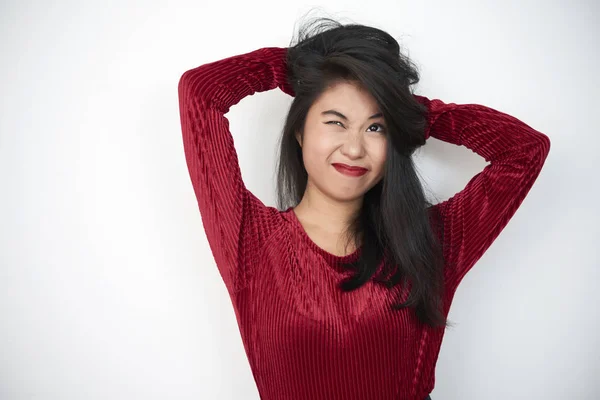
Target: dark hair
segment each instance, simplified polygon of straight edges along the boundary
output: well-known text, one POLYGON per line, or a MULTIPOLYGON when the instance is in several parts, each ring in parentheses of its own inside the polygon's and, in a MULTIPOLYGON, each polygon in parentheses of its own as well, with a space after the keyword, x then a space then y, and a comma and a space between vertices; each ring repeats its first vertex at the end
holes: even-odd
POLYGON ((421 322, 434 326, 445 326, 447 322, 442 309, 443 283, 443 258, 441 244, 433 230, 440 218, 430 219, 431 203, 427 201, 412 159, 413 152, 425 143, 426 114, 428 109, 414 98, 410 86, 419 81, 419 75, 414 64, 401 53, 398 42, 389 34, 376 28, 358 24, 342 24, 330 18, 321 17, 300 27, 296 44, 290 44, 287 54, 288 80, 294 91, 294 97, 286 119, 280 144, 277 186, 278 208, 284 210, 298 204, 306 189, 308 177, 302 158, 302 150, 295 137, 295 132, 302 132, 308 111, 316 99, 334 82, 340 80, 354 82, 367 89, 377 102, 385 118, 388 144, 384 178, 365 194, 362 208, 348 230, 348 238, 361 248, 358 260, 345 266, 356 271, 351 277, 339 283, 343 291, 355 290, 371 279, 392 288, 400 283, 412 283, 410 294, 404 303, 393 305, 397 309, 412 306, 421 322), (376 273, 383 260, 383 269, 376 273))

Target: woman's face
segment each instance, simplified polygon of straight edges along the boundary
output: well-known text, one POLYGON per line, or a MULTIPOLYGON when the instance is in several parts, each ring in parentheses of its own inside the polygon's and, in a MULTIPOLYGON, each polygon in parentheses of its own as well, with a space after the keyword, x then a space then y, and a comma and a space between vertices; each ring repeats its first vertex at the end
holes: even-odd
POLYGON ((386 155, 387 140, 386 135, 387 126, 375 100, 368 92, 353 83, 342 81, 331 86, 315 101, 309 110, 305 123, 303 135, 298 134, 296 137, 302 148, 303 162, 308 174, 307 191, 314 187, 331 199, 339 201, 352 201, 360 198, 382 179, 386 155), (357 167, 348 170, 346 166, 357 167))

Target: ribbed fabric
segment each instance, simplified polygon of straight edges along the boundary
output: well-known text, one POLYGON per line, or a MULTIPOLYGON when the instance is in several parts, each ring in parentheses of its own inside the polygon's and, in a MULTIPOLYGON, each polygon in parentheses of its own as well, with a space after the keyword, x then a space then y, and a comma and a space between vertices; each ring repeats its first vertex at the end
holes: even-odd
MULTIPOLYGON (((396 293, 372 281, 356 291, 343 294, 336 285, 348 273, 338 267, 341 262, 357 259, 360 249, 342 258, 329 253, 311 241, 291 208, 283 211, 265 205, 246 188, 242 180, 234 143, 225 113, 245 96, 278 87, 292 96, 293 91, 286 82, 285 48, 265 47, 248 53, 205 64, 184 73, 179 82, 180 111, 185 155, 207 238, 218 268, 232 300, 246 352, 262 400, 340 400, 391 399, 421 400, 434 389, 436 364, 444 332, 444 328, 432 329, 419 323, 412 309, 394 311, 389 307, 397 301, 396 293)), ((509 115, 481 105, 448 103, 415 95, 429 109, 426 136, 469 148, 490 163, 471 179, 464 189, 449 199, 434 206, 442 213, 446 292, 444 307, 446 315, 459 282, 495 240, 524 199, 540 172, 551 146, 548 137, 509 115)))

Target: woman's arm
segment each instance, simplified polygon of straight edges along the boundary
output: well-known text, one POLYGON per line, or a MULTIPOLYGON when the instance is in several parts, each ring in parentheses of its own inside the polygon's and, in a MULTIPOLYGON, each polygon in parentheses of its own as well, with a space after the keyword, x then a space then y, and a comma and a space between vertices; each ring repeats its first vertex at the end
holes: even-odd
POLYGON ((449 199, 434 206, 440 212, 444 229, 443 240, 448 271, 448 284, 455 288, 470 269, 491 245, 515 213, 538 177, 550 149, 550 141, 548 137, 514 117, 483 105, 445 103, 437 99, 430 100, 422 96, 414 96, 429 109, 429 124, 425 136, 434 138, 457 145, 462 145, 470 149, 490 163, 470 180, 464 189, 449 199))
POLYGON ((181 76, 178 87, 181 124, 185 156, 191 180, 197 200, 207 238, 220 273, 231 294, 244 286, 249 275, 248 265, 252 263, 269 226, 268 209, 260 200, 247 190, 242 179, 232 135, 229 130, 229 122, 225 115, 231 107, 247 96, 279 87, 288 94, 292 92, 286 81, 286 48, 265 47, 251 52, 208 63, 187 71, 181 76))

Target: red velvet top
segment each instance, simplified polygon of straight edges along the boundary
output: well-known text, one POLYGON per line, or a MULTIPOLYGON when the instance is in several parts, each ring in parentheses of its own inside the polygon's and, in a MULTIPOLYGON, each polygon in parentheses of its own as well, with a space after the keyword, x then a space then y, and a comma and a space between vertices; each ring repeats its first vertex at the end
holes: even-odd
MULTIPOLYGON (((343 294, 336 285, 347 272, 338 267, 340 262, 356 259, 361 249, 342 258, 329 253, 310 240, 291 208, 282 212, 265 205, 246 188, 242 180, 234 143, 225 114, 244 97, 278 87, 286 93, 294 95, 286 80, 285 48, 267 47, 205 64, 184 73, 179 82, 180 112, 185 155, 207 238, 218 268, 230 295, 247 355, 262 400, 359 400, 423 399, 434 388, 436 364, 444 332, 443 328, 432 329, 419 323, 411 308, 394 312, 390 307, 398 298, 382 285, 370 282, 356 291, 343 294)), ((426 136, 469 148, 490 163, 471 179, 464 189, 447 200, 435 205, 440 210, 444 224, 446 296, 444 302, 446 315, 459 282, 497 237, 521 204, 540 173, 550 148, 549 138, 514 117, 482 105, 448 103, 415 95, 429 109, 426 136)))

